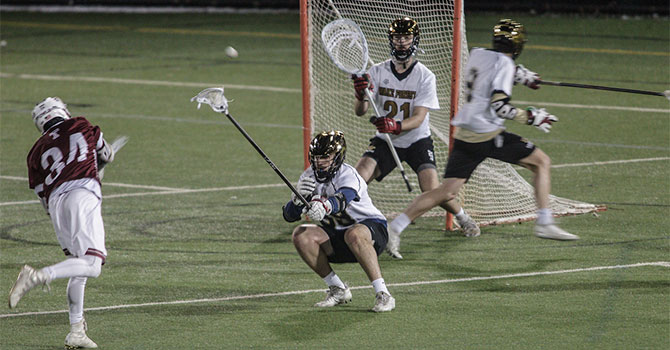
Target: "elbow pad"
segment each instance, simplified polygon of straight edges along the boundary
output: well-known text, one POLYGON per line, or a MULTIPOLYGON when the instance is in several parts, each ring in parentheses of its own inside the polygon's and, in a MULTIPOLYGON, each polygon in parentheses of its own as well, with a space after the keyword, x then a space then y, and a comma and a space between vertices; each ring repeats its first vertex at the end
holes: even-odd
POLYGON ((518 113, 518 109, 509 103, 510 99, 506 94, 499 92, 493 94, 491 105, 498 117, 511 120, 515 118, 518 113))

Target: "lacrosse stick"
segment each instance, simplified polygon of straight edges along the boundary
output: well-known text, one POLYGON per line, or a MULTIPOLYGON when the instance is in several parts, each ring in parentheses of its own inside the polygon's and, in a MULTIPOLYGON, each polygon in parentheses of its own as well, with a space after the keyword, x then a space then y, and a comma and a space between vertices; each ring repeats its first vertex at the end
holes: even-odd
POLYGON ((658 92, 632 89, 591 85, 586 84, 568 83, 542 80, 538 82, 543 85, 558 86, 569 87, 582 88, 602 90, 630 93, 659 96, 664 96, 670 100, 670 89, 663 92, 658 92))
POLYGON ((222 86, 221 88, 208 88, 203 90, 191 99, 191 102, 198 102, 197 108, 200 109, 201 104, 207 104, 216 112, 225 114, 227 117, 270 166, 291 190, 301 202, 305 204, 308 211, 311 207, 309 203, 296 189, 284 175, 255 142, 236 120, 228 113, 228 101, 224 95, 224 90, 222 86))
MULTIPOLYGON (((124 135, 124 136, 117 137, 110 145, 110 146, 112 150, 112 154, 115 155, 119 150, 125 146, 129 139, 129 137, 124 135)), ((104 178, 105 166, 109 163, 98 160, 98 176, 101 181, 104 178)))
MULTIPOLYGON (((368 62, 371 62, 369 58, 367 41, 361 29, 353 20, 347 19, 338 19, 329 23, 322 29, 321 36, 325 49, 333 63, 341 70, 349 74, 361 75, 366 73, 368 62)), ((384 138, 407 187, 408 191, 411 192, 412 188, 389 135, 385 133, 384 138)), ((365 91, 377 117, 381 117, 370 90, 366 89, 365 91)))

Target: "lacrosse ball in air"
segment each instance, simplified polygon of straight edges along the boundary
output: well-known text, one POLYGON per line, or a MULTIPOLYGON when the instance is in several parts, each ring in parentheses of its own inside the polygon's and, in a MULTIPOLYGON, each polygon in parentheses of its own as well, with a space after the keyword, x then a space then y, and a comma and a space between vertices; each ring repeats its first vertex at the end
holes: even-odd
POLYGON ((0 47, 4 47, 8 45, 7 44, 6 40, 1 40, 0 43, 0 47))
POLYGON ((227 57, 234 58, 238 57, 238 53, 237 50, 230 46, 227 46, 224 51, 227 57))

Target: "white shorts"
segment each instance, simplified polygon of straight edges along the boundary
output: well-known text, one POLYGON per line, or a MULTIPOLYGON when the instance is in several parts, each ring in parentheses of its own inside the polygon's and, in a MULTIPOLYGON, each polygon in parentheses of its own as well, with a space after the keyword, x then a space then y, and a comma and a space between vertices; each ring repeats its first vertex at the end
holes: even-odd
POLYGON ((88 189, 78 188, 65 193, 51 197, 49 201, 49 213, 59 242, 65 254, 80 257, 87 255, 98 256, 104 263, 107 253, 105 246, 105 235, 101 211, 101 199, 88 189))

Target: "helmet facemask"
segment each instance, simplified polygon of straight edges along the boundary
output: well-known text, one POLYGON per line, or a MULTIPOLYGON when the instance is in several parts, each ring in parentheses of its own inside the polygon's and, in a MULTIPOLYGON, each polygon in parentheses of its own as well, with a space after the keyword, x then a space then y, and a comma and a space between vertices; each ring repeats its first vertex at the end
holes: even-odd
POLYGON ((519 56, 522 51, 524 45, 527 40, 524 26, 518 22, 510 19, 502 19, 494 26, 493 33, 493 48, 495 51, 512 54, 512 58, 515 59, 519 56))
POLYGON ((340 168, 344 161, 346 154, 346 143, 342 131, 324 131, 315 136, 311 142, 309 148, 309 160, 317 182, 324 183, 330 181, 335 174, 340 168), (319 168, 319 159, 332 157, 332 161, 329 166, 323 169, 319 168))
POLYGON ((411 57, 415 55, 419 44, 419 27, 417 22, 409 17, 397 18, 392 22, 389 28, 388 33, 389 44, 391 49, 391 55, 395 61, 402 63, 408 61, 411 57), (401 35, 412 35, 412 42, 409 48, 405 49, 397 49, 394 43, 394 36, 398 36, 401 35))
POLYGON ((66 105, 57 97, 48 97, 33 108, 32 115, 33 121, 40 132, 43 133, 49 129, 52 126, 63 120, 70 119, 71 117, 66 105))

